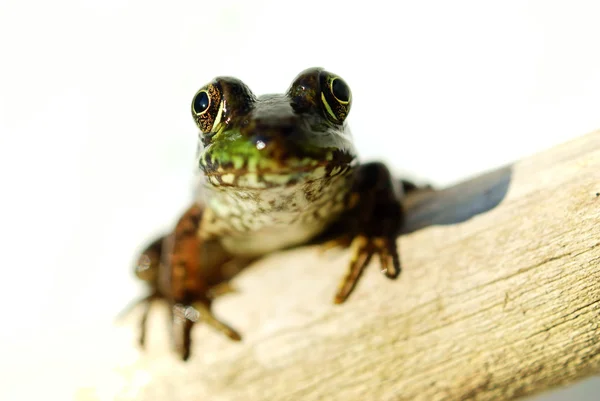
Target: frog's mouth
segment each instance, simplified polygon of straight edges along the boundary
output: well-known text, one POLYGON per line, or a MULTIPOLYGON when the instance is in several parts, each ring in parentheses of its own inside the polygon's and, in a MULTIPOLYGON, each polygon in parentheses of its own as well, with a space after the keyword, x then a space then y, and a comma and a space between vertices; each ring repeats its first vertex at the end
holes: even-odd
POLYGON ((356 158, 349 153, 335 149, 325 153, 323 159, 302 158, 290 157, 283 160, 271 158, 245 158, 241 155, 229 154, 227 160, 221 162, 207 153, 202 154, 199 161, 200 168, 204 173, 207 182, 213 186, 256 189, 291 186, 347 174, 351 171, 356 162, 356 158))

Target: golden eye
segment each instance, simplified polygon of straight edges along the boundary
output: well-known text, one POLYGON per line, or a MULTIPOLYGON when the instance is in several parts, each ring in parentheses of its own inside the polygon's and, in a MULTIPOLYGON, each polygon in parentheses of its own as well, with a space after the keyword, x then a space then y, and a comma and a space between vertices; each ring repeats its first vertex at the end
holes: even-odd
POLYGON ((198 126, 203 133, 209 133, 219 124, 222 112, 221 90, 217 84, 209 84, 197 92, 193 99, 191 107, 192 114, 197 126, 198 126))
POLYGON ((321 81, 321 101, 327 118, 334 123, 338 124, 342 124, 346 118, 349 112, 351 104, 351 92, 349 87, 342 78, 322 70, 320 79, 321 81))

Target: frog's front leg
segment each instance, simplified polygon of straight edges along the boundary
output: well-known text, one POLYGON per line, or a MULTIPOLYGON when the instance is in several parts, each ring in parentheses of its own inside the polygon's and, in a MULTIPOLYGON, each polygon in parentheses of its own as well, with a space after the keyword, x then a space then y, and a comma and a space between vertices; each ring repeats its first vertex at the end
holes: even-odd
POLYGON ((174 231, 169 235, 157 239, 143 251, 135 268, 135 275, 149 286, 149 294, 127 307, 121 315, 128 313, 134 306, 143 305, 143 310, 140 325, 139 344, 144 347, 147 331, 146 322, 153 303, 159 300, 167 303, 169 307, 172 340, 175 349, 183 360, 189 359, 191 344, 191 332, 195 323, 204 322, 235 341, 239 341, 241 337, 235 330, 218 319, 211 311, 211 305, 215 298, 232 291, 229 281, 233 276, 248 264, 250 260, 233 257, 223 249, 218 240, 209 240, 201 238, 198 231, 204 212, 202 206, 192 205, 182 216, 177 223, 174 231))
POLYGON ((401 201, 403 185, 392 179, 390 172, 383 163, 367 163, 359 166, 355 176, 353 186, 349 195, 350 211, 342 217, 345 229, 348 234, 337 242, 351 246, 351 260, 348 272, 341 282, 335 297, 334 302, 338 304, 345 301, 354 288, 366 266, 374 255, 378 256, 381 264, 382 271, 388 278, 393 279, 399 275, 401 270, 396 238, 399 233, 403 223, 403 211, 401 201))

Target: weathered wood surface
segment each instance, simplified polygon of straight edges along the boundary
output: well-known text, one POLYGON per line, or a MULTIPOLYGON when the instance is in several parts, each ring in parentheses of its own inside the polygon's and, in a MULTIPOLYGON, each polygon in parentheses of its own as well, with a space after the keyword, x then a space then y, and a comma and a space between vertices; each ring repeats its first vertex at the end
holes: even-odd
MULTIPOLYGON (((148 351, 132 362, 115 361, 124 382, 116 398, 147 400, 391 400, 508 400, 556 387, 600 372, 600 145, 600 132, 593 133, 449 189, 411 198, 407 233, 399 238, 404 271, 397 282, 382 277, 374 260, 346 304, 332 305, 336 285, 344 273, 349 254, 345 251, 321 254, 316 246, 281 252, 256 263, 232 282, 239 291, 216 302, 216 313, 245 335, 242 343, 233 343, 201 325, 193 332, 193 355, 188 363, 179 362, 170 351, 163 310, 152 315, 148 351)), ((134 348, 137 326, 131 318, 131 341, 134 348)))

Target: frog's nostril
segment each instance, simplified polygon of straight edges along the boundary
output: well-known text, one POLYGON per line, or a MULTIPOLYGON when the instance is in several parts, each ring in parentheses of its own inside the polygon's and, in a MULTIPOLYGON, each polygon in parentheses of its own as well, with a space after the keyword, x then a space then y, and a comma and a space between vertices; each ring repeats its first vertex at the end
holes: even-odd
POLYGON ((296 132, 296 128, 295 126, 290 124, 287 124, 280 127, 279 126, 279 131, 282 136, 287 137, 291 136, 296 132))

